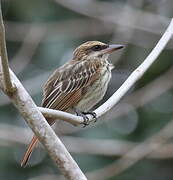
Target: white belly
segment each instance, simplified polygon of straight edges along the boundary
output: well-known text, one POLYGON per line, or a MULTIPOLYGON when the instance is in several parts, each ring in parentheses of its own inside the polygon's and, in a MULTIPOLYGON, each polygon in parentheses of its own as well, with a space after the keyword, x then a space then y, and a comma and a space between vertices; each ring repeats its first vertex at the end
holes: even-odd
POLYGON ((111 78, 111 70, 109 68, 105 67, 101 70, 101 75, 99 79, 94 82, 90 88, 88 88, 88 90, 84 97, 83 98, 75 107, 81 111, 87 111, 89 110, 101 100, 104 96, 106 92, 108 85, 109 82, 111 78))

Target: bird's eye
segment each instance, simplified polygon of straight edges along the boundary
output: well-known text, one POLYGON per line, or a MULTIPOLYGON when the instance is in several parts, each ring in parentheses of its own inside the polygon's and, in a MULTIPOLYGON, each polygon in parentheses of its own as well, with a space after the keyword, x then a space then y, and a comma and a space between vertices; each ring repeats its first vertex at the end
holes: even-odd
POLYGON ((98 51, 102 49, 102 46, 100 45, 96 45, 92 47, 93 52, 94 51, 98 51))

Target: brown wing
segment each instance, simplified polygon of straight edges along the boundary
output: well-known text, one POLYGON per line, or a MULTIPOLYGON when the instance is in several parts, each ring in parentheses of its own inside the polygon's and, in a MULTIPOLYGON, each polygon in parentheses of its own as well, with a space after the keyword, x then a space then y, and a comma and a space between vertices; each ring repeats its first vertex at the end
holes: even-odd
POLYGON ((63 110, 64 111, 73 106, 78 102, 79 102, 82 96, 83 91, 82 90, 86 87, 90 85, 98 78, 100 65, 99 63, 95 64, 92 63, 87 61, 81 61, 83 62, 69 63, 67 64, 55 71, 51 77, 50 77, 45 85, 43 94, 44 96, 42 106, 45 107, 53 109, 63 110))

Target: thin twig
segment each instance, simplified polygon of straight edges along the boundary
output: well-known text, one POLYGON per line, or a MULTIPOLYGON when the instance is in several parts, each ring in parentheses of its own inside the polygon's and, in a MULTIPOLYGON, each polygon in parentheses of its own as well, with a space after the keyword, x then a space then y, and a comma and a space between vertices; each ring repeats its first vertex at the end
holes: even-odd
POLYGON ((1 58, 2 62, 1 61, 2 65, 3 79, 3 81, 4 87, 6 92, 10 94, 14 92, 15 92, 16 89, 15 88, 12 83, 10 76, 9 69, 8 58, 6 46, 5 35, 5 30, 3 22, 1 6, 0 7, 0 53, 2 60, 1 58))

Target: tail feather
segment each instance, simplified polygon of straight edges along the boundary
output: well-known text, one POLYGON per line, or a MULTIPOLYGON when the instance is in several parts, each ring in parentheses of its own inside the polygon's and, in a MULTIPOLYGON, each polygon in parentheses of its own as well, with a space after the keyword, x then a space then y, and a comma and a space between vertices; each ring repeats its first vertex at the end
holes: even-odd
POLYGON ((34 149, 34 148, 36 145, 38 141, 38 138, 35 136, 34 135, 31 141, 25 154, 24 155, 24 156, 21 162, 21 167, 25 167, 26 166, 29 159, 34 149))
MULTIPOLYGON (((27 161, 28 162, 33 151, 38 142, 38 138, 35 136, 34 135, 27 149, 26 153, 25 153, 21 162, 21 167, 25 167, 27 165, 27 161)), ((49 124, 49 125, 53 125, 55 121, 54 119, 50 118, 47 119, 47 120, 49 124)))

